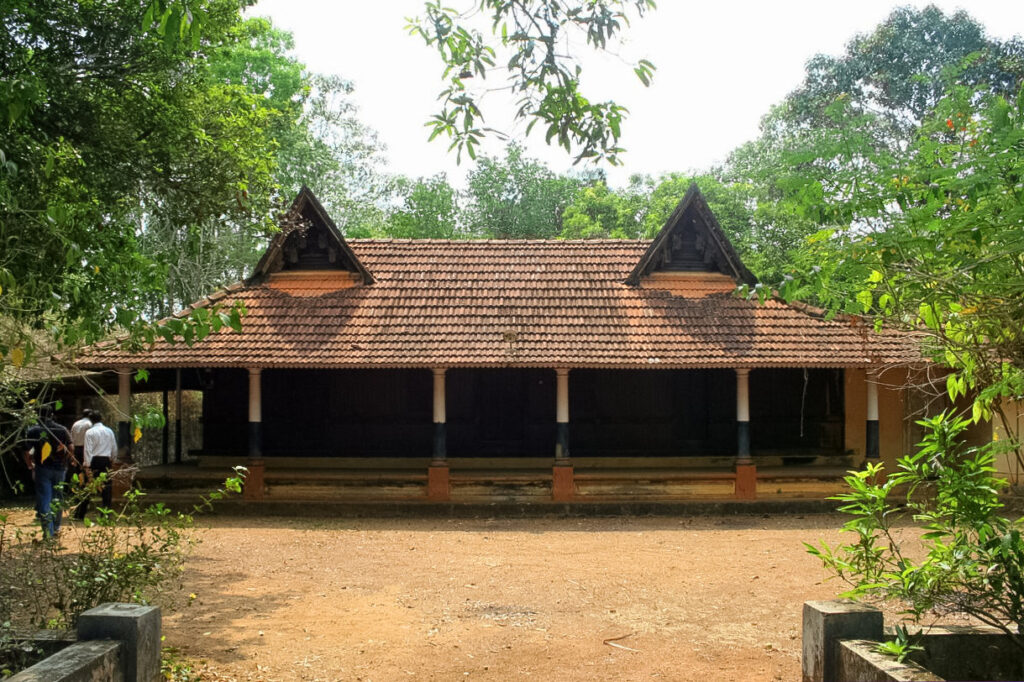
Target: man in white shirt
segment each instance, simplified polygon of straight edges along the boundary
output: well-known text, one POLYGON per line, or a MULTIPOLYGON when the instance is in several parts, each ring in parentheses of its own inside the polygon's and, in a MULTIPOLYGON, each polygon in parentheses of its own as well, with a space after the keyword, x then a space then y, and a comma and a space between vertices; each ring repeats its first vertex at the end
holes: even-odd
POLYGON ((116 438, 113 431, 103 423, 102 413, 93 410, 90 419, 93 425, 85 434, 84 460, 83 464, 91 473, 91 478, 104 473, 109 473, 107 479, 103 486, 101 493, 103 507, 109 509, 112 505, 112 486, 110 478, 110 468, 117 454, 117 447, 116 438))
MULTIPOLYGON (((73 481, 74 476, 79 475, 79 486, 84 485, 86 477, 86 471, 87 467, 84 463, 84 449, 86 432, 93 426, 90 416, 92 412, 89 408, 83 410, 82 417, 73 423, 70 430, 73 449, 73 456, 69 464, 66 483, 68 488, 74 488, 73 481)), ((80 520, 84 518, 88 504, 87 500, 79 504, 74 513, 75 518, 80 520)))

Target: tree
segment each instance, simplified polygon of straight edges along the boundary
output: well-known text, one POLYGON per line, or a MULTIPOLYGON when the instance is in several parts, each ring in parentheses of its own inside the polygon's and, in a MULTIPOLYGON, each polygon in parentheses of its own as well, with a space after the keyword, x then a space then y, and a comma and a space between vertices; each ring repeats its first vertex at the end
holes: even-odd
POLYGON ((465 236, 460 226, 460 209, 457 192, 449 183, 445 174, 442 173, 429 178, 423 178, 413 181, 403 178, 398 180, 396 184, 397 193, 404 196, 403 205, 389 215, 386 235, 397 238, 410 238, 453 239, 465 236))
MULTIPOLYGON (((621 124, 628 110, 612 101, 592 102, 580 91, 581 66, 570 41, 582 34, 586 45, 603 51, 614 41, 633 13, 641 17, 656 6, 651 0, 476 0, 474 10, 463 15, 434 0, 426 0, 424 18, 409 20, 410 31, 438 50, 448 85, 440 94, 441 110, 430 122, 432 139, 442 134, 452 140, 450 147, 475 159, 477 145, 492 129, 481 127, 484 118, 480 103, 484 92, 474 91, 467 81, 476 78, 484 80, 495 71, 507 70, 507 89, 518 99, 515 120, 527 122, 527 135, 537 123, 544 129, 547 143, 553 139, 568 152, 576 152, 576 161, 591 159, 618 163, 621 124), (474 17, 490 23, 490 35, 474 27, 474 17)), ((647 60, 640 60, 633 69, 643 84, 648 85, 656 67, 647 60)))
POLYGON ((479 159, 476 167, 467 174, 468 192, 468 205, 466 209, 466 225, 469 232, 475 235, 493 238, 553 238, 561 232, 562 211, 571 203, 583 180, 555 174, 539 161, 526 157, 521 146, 510 143, 503 159, 484 156, 479 159))
MULTIPOLYGON (((864 315, 878 327, 893 327, 926 335, 926 349, 937 363, 951 370, 947 383, 951 398, 971 395, 975 421, 997 415, 1020 446, 1015 424, 1003 414, 1004 403, 1024 397, 1024 214, 1024 88, 1009 99, 990 87, 953 86, 926 118, 912 147, 903 154, 878 153, 857 164, 840 157, 842 172, 833 174, 827 187, 812 174, 806 181, 827 197, 835 226, 818 234, 800 255, 801 276, 783 287, 786 295, 799 296, 811 289, 831 309, 864 315)), ((855 113, 844 107, 833 111, 840 130, 819 133, 816 145, 801 151, 801 156, 835 159, 846 137, 859 137, 877 118, 855 113)))
POLYGON ((1024 43, 1017 39, 1003 42, 987 37, 982 26, 962 11, 948 16, 932 5, 923 9, 898 8, 870 34, 855 36, 841 57, 817 55, 808 62, 805 81, 762 119, 760 137, 734 150, 719 175, 726 182, 749 187, 759 233, 755 241, 772 264, 760 267, 762 278, 777 283, 786 273, 785 263, 796 257, 795 249, 822 228, 838 223, 848 224, 851 216, 840 214, 848 204, 841 195, 845 188, 843 176, 856 169, 862 181, 880 176, 915 144, 918 128, 953 84, 983 85, 998 93, 1013 92, 1024 72, 1024 43), (862 125, 851 127, 858 116, 862 125))
POLYGON ((72 345, 100 338, 114 325, 137 330, 150 294, 163 287, 164 269, 140 253, 138 234, 151 221, 161 221, 180 230, 207 220, 232 220, 256 232, 262 230, 271 181, 271 157, 259 132, 267 125, 265 115, 241 89, 210 82, 206 73, 209 55, 240 19, 240 3, 234 0, 203 2, 203 42, 197 45, 163 37, 140 29, 150 3, 44 1, 7 3, 0 19, 0 71, 5 75, 0 91, 7 124, 0 131, 0 241, 0 314, 8 321, 0 352, 16 365, 30 357, 35 341, 25 328, 45 328, 63 343, 72 345))

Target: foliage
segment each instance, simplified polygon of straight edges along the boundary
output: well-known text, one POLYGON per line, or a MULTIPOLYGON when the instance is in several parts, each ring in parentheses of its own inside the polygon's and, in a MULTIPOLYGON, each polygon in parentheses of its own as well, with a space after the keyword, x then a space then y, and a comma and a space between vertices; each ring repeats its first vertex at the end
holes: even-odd
MULTIPOLYGON (((483 126, 482 95, 466 83, 473 78, 485 79, 496 71, 507 70, 508 90, 518 99, 515 120, 527 122, 527 135, 537 123, 544 129, 547 143, 554 140, 568 152, 575 152, 577 162, 583 159, 605 160, 615 165, 622 150, 618 145, 626 109, 612 101, 592 103, 580 90, 582 67, 572 52, 571 41, 582 34, 587 45, 601 51, 614 42, 633 12, 641 17, 656 6, 651 0, 476 0, 473 11, 463 14, 442 5, 439 1, 429 0, 425 4, 425 18, 409 19, 409 30, 439 51, 447 86, 440 94, 441 110, 428 124, 433 139, 443 134, 452 140, 450 148, 476 159, 476 147, 487 133, 497 132, 483 126), (477 16, 490 22, 490 35, 475 28, 472 19, 477 16)), ((648 61, 640 60, 633 69, 643 84, 648 85, 656 67, 648 61)))
POLYGON ((404 196, 403 204, 389 216, 387 232, 389 236, 397 238, 411 238, 452 239, 465 236, 460 226, 461 216, 458 193, 449 183, 444 173, 428 178, 423 178, 413 181, 403 178, 397 180, 395 189, 397 194, 404 196))
POLYGON ((901 663, 914 653, 923 651, 924 647, 916 643, 916 639, 915 635, 910 634, 906 626, 902 624, 897 624, 894 629, 895 638, 878 643, 875 647, 876 652, 891 656, 901 663))
MULTIPOLYGON (((139 30, 150 3, 44 1, 6 3, 1 21, 0 70, 4 75, 0 106, 8 119, 0 131, 0 147, 4 160, 0 180, 0 287, 0 315, 29 327, 46 328, 70 346, 102 337, 112 325, 132 329, 141 321, 148 294, 163 287, 164 269, 140 252, 138 234, 149 224, 162 222, 182 230, 205 220, 233 220, 259 230, 270 181, 270 154, 256 132, 265 125, 264 115, 240 89, 210 82, 206 75, 209 53, 226 38, 241 12, 239 0, 218 0, 202 3, 204 40, 197 48, 139 30)), ((0 340, 0 351, 14 361, 14 349, 31 355, 30 337, 23 333, 0 340)))
POLYGON ((562 213, 585 181, 568 175, 556 175, 540 162, 525 156, 523 148, 516 144, 509 144, 504 159, 482 156, 475 167, 467 174, 468 192, 468 205, 465 211, 465 227, 473 235, 502 239, 525 239, 554 238, 561 230, 562 213))
POLYGON ((932 359, 951 370, 947 383, 951 399, 968 394, 973 400, 972 418, 976 421, 997 415, 1010 434, 1015 434, 1014 424, 1003 412, 1005 405, 1024 396, 1024 199, 1024 89, 1009 99, 990 89, 954 85, 925 120, 910 148, 904 154, 874 153, 859 142, 877 119, 839 104, 831 110, 841 127, 812 137, 809 145, 798 153, 805 161, 805 183, 822 195, 835 226, 814 236, 797 260, 801 276, 783 286, 785 296, 800 297, 811 291, 830 309, 866 316, 878 328, 886 326, 922 334, 932 359), (839 158, 842 169, 823 177, 815 168, 839 158))
POLYGON ((852 586, 843 596, 899 601, 916 620, 927 614, 964 613, 1008 633, 1024 652, 1024 635, 1018 628, 1024 624, 1024 539, 1021 534, 1022 520, 1012 521, 1000 516, 999 489, 1006 483, 994 477, 993 460, 996 448, 992 442, 980 447, 966 445, 963 436, 970 422, 944 413, 918 423, 928 429, 916 452, 899 459, 896 471, 884 478, 882 464, 872 464, 845 477, 850 490, 833 498, 843 503, 839 510, 851 517, 842 528, 857 537, 854 542, 836 547, 807 545, 808 551, 821 559, 828 570, 852 586), (918 561, 906 551, 906 544, 894 530, 908 514, 923 526, 924 557, 918 561), (906 508, 894 502, 897 495, 906 508))
MULTIPOLYGON (((0 516, 0 641, 0 655, 18 652, 20 645, 18 634, 29 628, 70 629, 83 611, 105 602, 159 603, 171 590, 180 589, 184 563, 197 539, 191 533, 193 515, 173 511, 161 503, 145 505, 145 493, 134 488, 127 493, 120 509, 99 509, 97 514, 79 526, 66 519, 60 538, 41 539, 38 527, 31 532, 14 525, 7 515, 0 516)), ((196 513, 212 508, 212 503, 240 490, 244 469, 238 468, 235 476, 226 480, 222 488, 207 495, 192 510, 196 513)), ((82 499, 96 495, 106 480, 105 473, 56 505, 71 511, 82 499)))
MULTIPOLYGON (((922 9, 899 8, 869 34, 854 36, 841 56, 816 55, 808 62, 804 82, 762 119, 760 137, 733 150, 720 174, 724 181, 747 187, 755 215, 757 254, 767 259, 767 265, 751 262, 747 264, 766 281, 781 282, 788 265, 808 238, 820 245, 819 230, 837 225, 849 226, 858 219, 849 204, 886 201, 881 195, 896 188, 885 184, 906 173, 896 171, 902 160, 918 143, 921 124, 934 119, 939 102, 951 95, 951 86, 984 87, 992 93, 1012 98, 1024 72, 1024 44, 1018 39, 1002 42, 986 36, 983 27, 963 11, 948 15, 931 5, 922 9)), ((817 291, 811 286, 800 293, 813 301, 817 291)))

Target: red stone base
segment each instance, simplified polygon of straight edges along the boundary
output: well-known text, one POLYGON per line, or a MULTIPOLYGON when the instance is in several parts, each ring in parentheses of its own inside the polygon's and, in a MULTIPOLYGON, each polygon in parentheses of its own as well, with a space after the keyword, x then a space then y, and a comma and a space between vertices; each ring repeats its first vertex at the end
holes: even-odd
POLYGON ((450 500, 450 495, 449 468, 447 464, 431 464, 428 468, 427 491, 427 498, 431 501, 446 501, 450 500))
POLYGON ((575 495, 574 476, 574 471, 572 465, 557 465, 553 467, 553 476, 552 499, 555 501, 569 501, 573 500, 575 495))
POLYGON ((756 465, 752 464, 736 464, 735 497, 742 500, 752 500, 756 499, 756 465))
POLYGON ((264 484, 265 464, 263 460, 251 460, 246 462, 246 467, 248 471, 243 486, 243 499, 249 501, 259 501, 264 499, 264 484))

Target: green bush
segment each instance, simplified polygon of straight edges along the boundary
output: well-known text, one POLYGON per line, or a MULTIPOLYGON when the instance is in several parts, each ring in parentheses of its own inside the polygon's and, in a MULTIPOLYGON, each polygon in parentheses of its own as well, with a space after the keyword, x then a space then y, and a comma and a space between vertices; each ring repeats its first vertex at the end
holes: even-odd
MULTIPOLYGON (((39 528, 28 530, 14 526, 7 515, 0 515, 0 671, 17 670, 33 653, 24 647, 24 633, 33 629, 71 629, 82 612, 105 602, 161 603, 168 592, 181 588, 185 562, 196 541, 193 514, 211 509, 213 502, 240 491, 244 469, 238 468, 235 476, 226 480, 222 488, 203 497, 190 513, 175 512, 161 503, 145 504, 145 493, 138 489, 129 490, 118 509, 99 509, 96 514, 79 525, 66 520, 59 538, 44 538, 39 528)), ((96 494, 106 478, 101 477, 63 501, 64 510, 74 509, 84 496, 96 494)))
POLYGON ((842 528, 856 536, 856 542, 835 547, 806 545, 809 551, 820 558, 828 570, 852 587, 841 596, 857 599, 874 599, 899 603, 916 622, 926 615, 964 614, 1008 633, 1024 653, 1024 637, 1019 629, 1024 622, 1024 542, 1021 535, 1022 519, 1011 520, 1000 515, 1003 505, 998 494, 1006 482, 997 478, 993 464, 997 443, 976 447, 966 444, 963 435, 970 422, 944 413, 919 422, 927 431, 916 453, 900 458, 896 471, 885 479, 882 464, 869 464, 865 470, 850 473, 846 478, 850 491, 832 498, 844 503, 839 510, 851 517, 842 528), (906 541, 892 530, 909 517, 922 526, 923 559, 912 558, 906 541))

